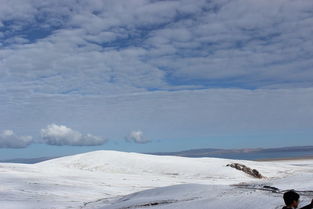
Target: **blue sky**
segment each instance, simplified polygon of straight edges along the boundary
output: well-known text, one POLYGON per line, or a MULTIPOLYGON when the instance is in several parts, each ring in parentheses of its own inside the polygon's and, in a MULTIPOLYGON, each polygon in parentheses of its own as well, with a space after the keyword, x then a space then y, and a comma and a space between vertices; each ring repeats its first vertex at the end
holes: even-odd
POLYGON ((110 149, 145 152, 178 150, 191 148, 216 147, 225 148, 312 145, 313 129, 313 58, 313 4, 311 0, 289 1, 254 1, 232 0, 206 1, 177 0, 165 1, 134 0, 130 1, 96 0, 85 1, 63 0, 46 1, 32 0, 19 1, 13 0, 1 0, 0 21, 0 158, 31 157, 69 154, 100 149, 110 149))

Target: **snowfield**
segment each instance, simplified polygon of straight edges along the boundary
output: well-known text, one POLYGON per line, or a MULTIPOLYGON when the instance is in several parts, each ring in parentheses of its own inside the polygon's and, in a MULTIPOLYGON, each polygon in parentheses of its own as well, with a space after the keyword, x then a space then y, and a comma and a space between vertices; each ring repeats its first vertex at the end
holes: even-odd
POLYGON ((299 160, 264 162, 211 158, 190 158, 171 156, 159 156, 112 151, 97 151, 54 159, 35 164, 18 164, 0 163, 0 209, 63 209, 67 208, 100 209, 184 209, 231 208, 240 209, 253 208, 257 209, 270 208, 277 209, 283 206, 282 196, 283 190, 295 189, 301 192, 302 205, 307 204, 313 197, 313 160, 299 160), (232 163, 240 163, 257 170, 267 178, 257 179, 226 165, 232 163))

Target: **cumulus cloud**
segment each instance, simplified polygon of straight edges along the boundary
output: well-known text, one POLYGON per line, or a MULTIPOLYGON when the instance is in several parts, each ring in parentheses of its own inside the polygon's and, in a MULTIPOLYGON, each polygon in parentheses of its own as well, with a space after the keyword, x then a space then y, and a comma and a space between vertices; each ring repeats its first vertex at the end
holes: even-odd
POLYGON ((67 127, 62 125, 50 124, 45 128, 41 130, 41 139, 34 140, 32 136, 21 136, 17 135, 11 130, 5 130, 0 133, 0 148, 24 148, 31 144, 38 143, 46 144, 51 145, 56 145, 60 146, 64 145, 75 146, 95 146, 104 144, 107 140, 107 139, 89 134, 82 134, 79 132, 67 127))
POLYGON ((130 132, 128 136, 126 136, 126 141, 132 142, 139 143, 141 144, 150 142, 150 140, 148 138, 144 137, 143 132, 138 130, 139 131, 134 131, 130 132))
POLYGON ((33 138, 30 136, 19 136, 14 133, 14 131, 10 130, 5 130, 1 133, 0 134, 0 148, 22 148, 26 147, 32 143, 33 142, 33 138))
POLYGON ((60 146, 64 145, 79 146, 93 146, 100 145, 104 144, 107 140, 104 138, 96 136, 89 134, 82 134, 79 132, 67 127, 63 125, 62 125, 51 124, 46 127, 47 128, 41 129, 41 136, 44 143, 51 145, 56 145, 60 146))

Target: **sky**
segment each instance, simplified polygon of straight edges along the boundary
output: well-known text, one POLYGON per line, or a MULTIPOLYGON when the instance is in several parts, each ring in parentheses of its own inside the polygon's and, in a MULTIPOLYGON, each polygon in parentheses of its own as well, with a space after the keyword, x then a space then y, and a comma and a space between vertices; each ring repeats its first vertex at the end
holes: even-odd
POLYGON ((313 145, 313 2, 309 0, 248 1, 244 0, 129 0, 55 0, 51 1, 33 0, 0 0, 0 159, 65 155, 101 149, 142 152, 174 151, 199 148, 228 148, 273 147, 313 145))

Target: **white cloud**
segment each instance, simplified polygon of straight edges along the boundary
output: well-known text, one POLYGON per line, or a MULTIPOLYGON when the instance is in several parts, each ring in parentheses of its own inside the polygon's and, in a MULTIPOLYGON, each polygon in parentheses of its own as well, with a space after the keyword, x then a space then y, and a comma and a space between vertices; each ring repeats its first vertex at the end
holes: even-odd
POLYGON ((15 134, 13 130, 5 130, 0 133, 0 148, 24 148, 31 144, 38 143, 42 143, 52 145, 56 145, 60 146, 64 145, 75 146, 95 146, 104 144, 107 140, 107 139, 89 134, 82 134, 79 132, 62 125, 50 124, 45 129, 41 129, 41 139, 34 140, 32 136, 19 136, 15 134))
POLYGON ((310 36, 313 22, 308 12, 313 6, 309 1, 298 1, 294 2, 278 1, 247 2, 239 0, 231 1, 192 1, 188 0, 174 1, 89 1, 85 2, 63 1, 26 1, 20 2, 1 0, 0 22, 12 21, 11 26, 4 26, 8 31, 1 33, 10 34, 5 42, 14 44, 0 49, 0 67, 5 72, 0 80, 6 82, 7 90, 13 90, 20 85, 25 91, 54 94, 58 93, 99 94, 103 95, 146 91, 150 89, 159 89, 170 90, 174 88, 186 89, 185 85, 205 86, 216 85, 231 87, 251 87, 260 88, 283 85, 307 87, 307 83, 312 83, 312 40, 310 36), (34 40, 28 40, 41 33, 29 35, 26 29, 28 25, 37 27, 48 35, 34 40), (221 80, 228 82, 222 84, 221 80))
POLYGON ((31 136, 19 136, 15 134, 12 130, 5 130, 1 133, 0 134, 0 148, 23 148, 28 146, 29 145, 33 142, 33 140, 31 136))
POLYGON ((138 131, 134 131, 130 132, 128 136, 126 137, 126 141, 132 142, 139 143, 141 144, 150 142, 150 140, 148 138, 144 137, 143 132, 139 130, 138 131))
POLYGON ((84 135, 77 131, 73 130, 72 129, 62 125, 50 124, 45 129, 41 129, 41 136, 44 143, 51 145, 56 145, 60 146, 64 145, 79 146, 93 146, 100 145, 104 144, 107 140, 103 138, 89 134, 84 135))
MULTIPOLYGON (((313 62, 313 40, 311 36, 313 28, 312 13, 313 5, 311 1, 268 1, 219 0, 213 1, 200 0, 154 1, 145 0, 135 1, 102 0, 79 1, 69 0, 43 1, 39 0, 0 0, 0 10, 1 40, 7 39, 7 45, 0 46, 0 107, 1 113, 0 126, 6 125, 22 127, 29 123, 35 130, 52 121, 63 121, 85 126, 94 133, 105 128, 115 138, 124 138, 126 132, 140 127, 159 138, 180 137, 191 135, 202 137, 211 132, 224 132, 252 130, 285 130, 312 129, 312 109, 308 104, 312 104, 313 62), (27 29, 29 25, 39 30, 34 35, 27 29), (259 89, 254 91, 236 88, 259 89), (214 87, 227 89, 208 89, 214 87), (28 121, 35 116, 36 120, 28 121), (188 90, 200 88, 204 90, 188 90), (41 38, 34 38, 37 34, 41 38)), ((60 136, 53 136, 60 140, 46 140, 52 143, 69 142, 60 136)), ((84 138, 84 135, 70 129, 72 134, 78 138, 84 138)))

